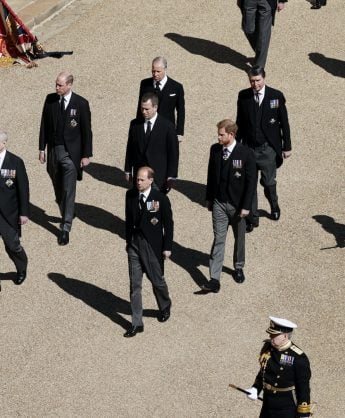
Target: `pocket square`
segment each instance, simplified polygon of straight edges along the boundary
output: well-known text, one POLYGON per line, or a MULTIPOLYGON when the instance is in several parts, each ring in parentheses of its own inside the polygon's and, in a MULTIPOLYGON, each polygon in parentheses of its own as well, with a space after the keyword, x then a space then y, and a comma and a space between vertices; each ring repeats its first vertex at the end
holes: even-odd
POLYGON ((171 93, 173 94, 169 94, 170 97, 176 96, 176 93, 171 93))

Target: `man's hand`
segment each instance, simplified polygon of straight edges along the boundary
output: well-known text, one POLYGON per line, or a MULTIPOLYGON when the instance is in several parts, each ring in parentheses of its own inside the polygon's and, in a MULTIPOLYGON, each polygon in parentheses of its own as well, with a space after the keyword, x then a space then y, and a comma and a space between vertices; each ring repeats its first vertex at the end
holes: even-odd
POLYGON ((25 216, 19 216, 19 221, 17 222, 21 225, 25 225, 24 224, 28 223, 29 218, 25 216))
POLYGON ((283 151, 283 152, 282 154, 284 159, 288 158, 292 155, 292 151, 283 151))
POLYGON ((39 162, 40 160, 41 164, 44 164, 46 161, 46 155, 45 151, 39 151, 39 162))
POLYGON ((177 135, 178 139, 178 142, 182 142, 183 140, 183 136, 181 135, 177 135))
POLYGON ((163 252, 163 256, 165 260, 169 259, 171 255, 171 251, 166 251, 168 250, 164 251, 163 252))
POLYGON ((249 215, 250 211, 245 209, 241 209, 240 216, 242 218, 243 218, 249 215))
POLYGON ((255 387, 250 387, 252 388, 245 389, 247 390, 245 391, 250 393, 246 396, 251 400, 256 400, 258 399, 258 395, 257 390, 255 387))
POLYGON ((283 10, 285 6, 285 2, 278 2, 277 8, 278 12, 279 12, 283 10))
POLYGON ((80 166, 82 168, 88 166, 90 163, 90 159, 86 157, 84 157, 81 159, 80 166))

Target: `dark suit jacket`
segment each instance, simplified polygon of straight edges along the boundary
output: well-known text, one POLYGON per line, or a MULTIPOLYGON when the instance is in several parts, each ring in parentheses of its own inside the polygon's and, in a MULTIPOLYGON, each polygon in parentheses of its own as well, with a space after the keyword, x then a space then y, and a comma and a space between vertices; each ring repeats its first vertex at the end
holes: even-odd
MULTIPOLYGON (((177 135, 184 135, 185 111, 184 89, 182 84, 168 77, 167 82, 159 95, 159 100, 158 113, 162 116, 171 121, 175 127, 177 135), (175 116, 175 109, 176 111, 176 119, 175 116)), ((142 119, 141 108, 141 99, 144 93, 149 92, 154 92, 153 78, 148 78, 141 81, 140 86, 139 97, 137 111, 137 119, 142 119)))
POLYGON ((157 256, 158 260, 162 261, 163 257, 162 256, 163 251, 171 251, 173 238, 173 220, 170 202, 167 196, 157 190, 152 189, 145 203, 145 207, 140 216, 138 211, 139 201, 139 193, 137 189, 132 189, 127 191, 126 196, 126 240, 127 244, 131 243, 133 235, 136 229, 135 225, 139 225, 140 230, 150 245, 157 256), (150 211, 147 208, 151 201, 159 202, 157 203, 155 208, 150 211))
POLYGON ((158 116, 147 142, 145 140, 144 123, 140 120, 133 120, 130 126, 127 145, 125 164, 125 172, 133 173, 133 178, 135 179, 137 171, 141 166, 150 166, 155 172, 155 184, 162 190, 166 182, 167 178, 171 177, 176 178, 178 173, 178 168, 179 152, 177 135, 172 124, 158 114, 158 116))
POLYGON ((29 182, 24 163, 22 159, 8 151, 6 153, 1 170, 0 181, 0 213, 9 224, 14 228, 18 230, 20 229, 20 225, 18 224, 19 216, 29 216, 29 182), (2 170, 15 170, 15 172, 9 173, 2 170))
MULTIPOLYGON (((82 169, 79 164, 82 158, 92 156, 92 141, 91 118, 91 114, 88 101, 84 98, 74 93, 73 92, 70 101, 66 111, 66 117, 64 131, 64 136, 65 146, 78 172, 78 180, 82 180, 82 169)), ((48 148, 48 157, 47 166, 48 172, 50 167, 51 150, 54 145, 54 136, 57 126, 58 112, 60 112, 59 104, 60 96, 55 93, 47 95, 44 105, 41 122, 39 142, 39 149, 44 151, 47 144, 48 148)))
MULTIPOLYGON (((242 209, 250 210, 253 196, 256 188, 256 181, 257 176, 255 159, 253 151, 239 143, 237 143, 231 154, 228 162, 230 165, 228 176, 228 194, 230 199, 230 203, 239 211, 242 209)), ((206 196, 206 201, 213 202, 216 197, 220 181, 220 177, 222 160, 222 145, 216 144, 211 145, 208 169, 206 196)))
MULTIPOLYGON (((262 115, 261 126, 267 141, 274 149, 277 155, 277 168, 283 163, 282 151, 291 151, 291 146, 290 129, 284 95, 279 91, 266 86, 264 99, 261 104, 262 108, 262 115)), ((238 127, 237 138, 245 145, 251 146, 255 139, 255 102, 253 96, 253 90, 249 88, 239 92, 237 104, 237 122, 238 127)))
MULTIPOLYGON (((275 15, 277 8, 278 2, 280 3, 284 3, 288 1, 289 0, 267 0, 271 8, 272 16, 272 25, 274 25, 275 19, 275 15)), ((239 6, 241 9, 241 11, 244 3, 244 0, 240 0, 239 2, 239 6)))

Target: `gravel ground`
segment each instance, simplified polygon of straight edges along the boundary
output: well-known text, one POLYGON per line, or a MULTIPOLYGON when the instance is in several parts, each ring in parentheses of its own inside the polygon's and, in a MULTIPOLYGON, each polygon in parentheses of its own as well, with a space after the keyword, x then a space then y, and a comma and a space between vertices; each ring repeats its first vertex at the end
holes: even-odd
MULTIPOLYGON (((343 39, 345 8, 343 0, 334 0, 320 11, 311 11, 309 2, 302 0, 292 1, 276 19, 267 66, 267 84, 282 90, 286 96, 292 131, 293 155, 279 171, 278 184, 282 216, 277 224, 263 217, 259 228, 247 237, 246 282, 238 286, 230 275, 233 240, 229 233, 221 293, 198 297, 194 293, 208 276, 208 256, 212 240, 211 216, 202 205, 209 147, 216 139, 215 123, 227 116, 235 117, 237 92, 249 84, 243 69, 251 51, 240 28, 240 13, 234 2, 195 0, 189 2, 161 0, 123 2, 78 0, 36 31, 47 50, 73 50, 75 54, 59 60, 43 59, 36 69, 13 68, 1 70, 1 129, 6 129, 10 135, 9 149, 24 157, 31 183, 32 220, 24 230, 23 243, 30 258, 28 280, 19 288, 8 280, 2 280, 0 331, 1 364, 0 369, 1 417, 212 417, 253 418, 259 415, 260 405, 227 388, 230 382, 246 387, 250 386, 258 369, 258 355, 270 315, 286 317, 299 324, 294 341, 307 351, 312 365, 312 398, 317 404, 316 416, 322 418, 344 418, 345 403, 343 395, 345 351, 342 338, 344 327, 344 248, 323 249, 336 246, 336 236, 344 241, 344 162, 343 129, 345 74, 343 39), (152 315, 156 306, 148 280, 144 284, 145 332, 130 340, 121 337, 130 320, 128 275, 124 239, 124 203, 125 187, 120 170, 123 166, 128 125, 136 110, 139 81, 150 74, 150 61, 156 55, 166 55, 170 75, 185 84, 187 119, 185 139, 181 146, 180 181, 170 195, 176 223, 174 257, 166 266, 166 275, 173 300, 172 318, 162 325, 152 315), (56 74, 65 68, 75 74, 75 91, 89 99, 92 110, 94 138, 94 162, 78 185, 76 218, 68 247, 59 247, 56 242, 58 215, 51 184, 44 167, 38 163, 38 135, 41 111, 45 95, 53 90, 56 74), (326 216, 338 224, 328 231, 321 226, 326 216)), ((14 271, 1 243, 1 272, 14 271)), ((266 211, 268 206, 260 189, 260 208, 266 211)))

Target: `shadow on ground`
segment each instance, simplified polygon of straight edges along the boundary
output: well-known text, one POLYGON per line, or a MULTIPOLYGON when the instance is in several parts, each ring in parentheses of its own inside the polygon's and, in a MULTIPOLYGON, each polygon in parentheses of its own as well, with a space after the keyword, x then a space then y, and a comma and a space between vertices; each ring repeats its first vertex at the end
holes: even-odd
POLYGON ((59 234, 59 228, 54 225, 51 224, 53 223, 58 223, 62 220, 59 218, 47 215, 45 211, 39 207, 31 203, 30 204, 30 220, 35 223, 47 230, 49 232, 57 237, 59 234))
POLYGON ((333 235, 336 241, 336 245, 331 247, 329 247, 321 248, 321 250, 337 248, 345 248, 345 225, 335 222, 333 218, 329 216, 325 215, 314 215, 313 218, 315 220, 319 223, 326 232, 333 235))
MULTIPOLYGON (((128 320, 124 318, 121 314, 127 315, 131 315, 131 309, 130 302, 119 297, 93 284, 89 283, 73 278, 69 278, 62 274, 52 272, 48 274, 48 278, 68 294, 82 301, 86 304, 110 319, 112 321, 119 325, 124 329, 128 329, 131 324, 128 320)), ((146 317, 157 317, 159 310, 148 309, 144 309, 142 314, 146 317)))
POLYGON ((249 67, 246 63, 248 62, 248 58, 244 55, 228 47, 209 40, 188 36, 184 36, 176 33, 166 33, 164 36, 176 43, 192 54, 199 55, 221 64, 229 64, 241 70, 248 71, 249 67))
POLYGON ((318 53, 309 53, 309 59, 315 64, 322 68, 326 71, 334 76, 345 78, 345 61, 339 60, 340 59, 331 58, 327 57, 322 54, 318 53))

